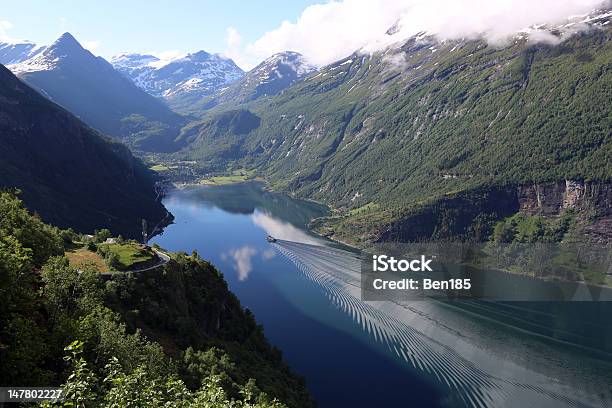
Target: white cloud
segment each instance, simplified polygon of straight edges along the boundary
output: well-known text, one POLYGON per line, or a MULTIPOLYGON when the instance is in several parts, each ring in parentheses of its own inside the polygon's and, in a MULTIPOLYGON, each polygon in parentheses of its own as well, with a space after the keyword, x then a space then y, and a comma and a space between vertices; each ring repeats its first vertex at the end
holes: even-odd
POLYGON ((414 5, 404 12, 401 18, 401 30, 405 35, 421 31, 426 31, 436 34, 442 38, 454 38, 483 36, 493 42, 501 41, 521 30, 536 24, 562 22, 572 15, 587 13, 607 2, 600 0, 498 0, 494 1, 482 0, 463 0, 459 2, 447 0, 413 0, 414 5))
POLYGON ((13 25, 10 21, 6 20, 0 20, 0 39, 3 40, 10 40, 10 35, 9 37, 8 32, 12 27, 13 29, 13 25))
POLYGON ((10 21, 6 20, 0 20, 0 29, 4 30, 8 30, 12 28, 13 26, 13 25, 10 21))
POLYGON ((178 50, 165 50, 163 51, 147 51, 143 53, 145 54, 152 55, 158 58, 160 60, 150 64, 152 67, 159 68, 177 59, 183 58, 187 55, 184 51, 178 50))
POLYGON ((101 44, 100 41, 94 40, 83 40, 85 41, 81 41, 82 46, 86 49, 93 53, 100 45, 101 44))
POLYGON ((237 29, 231 26, 226 29, 226 42, 229 48, 240 46, 242 41, 242 38, 237 29))
POLYGON ((243 281, 247 279, 249 275, 252 270, 252 257, 257 254, 257 250, 247 245, 237 249, 233 249, 227 252, 222 254, 222 259, 226 260, 229 259, 233 260, 234 265, 233 265, 238 274, 239 281, 243 281))
POLYGON ((254 67, 262 59, 259 55, 254 55, 248 51, 247 47, 244 46, 242 37, 236 28, 231 26, 226 29, 226 49, 223 53, 226 57, 230 58, 240 67, 245 70, 248 70, 254 67))
POLYGON ((502 41, 518 31, 535 24, 561 22, 571 15, 584 14, 607 2, 598 0, 341 0, 307 7, 295 22, 285 21, 277 28, 265 34, 255 42, 233 51, 244 61, 260 60, 278 52, 288 50, 300 52, 316 65, 324 65, 346 56, 356 50, 374 51, 423 31, 448 39, 483 36, 492 42, 502 41), (397 22, 399 30, 392 36, 386 34, 387 30, 397 22))

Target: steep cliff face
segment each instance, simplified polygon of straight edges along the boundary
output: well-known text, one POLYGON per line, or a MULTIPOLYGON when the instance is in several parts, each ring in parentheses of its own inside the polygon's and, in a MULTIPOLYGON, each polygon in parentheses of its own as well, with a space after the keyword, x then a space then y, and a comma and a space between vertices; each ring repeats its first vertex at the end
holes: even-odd
POLYGON ((553 217, 561 215, 565 210, 572 210, 576 211, 579 224, 578 233, 589 240, 601 243, 607 243, 612 242, 612 183, 603 183, 566 180, 554 183, 526 185, 518 187, 518 199, 520 212, 529 215, 539 215, 547 217, 553 217))
POLYGON ((593 212, 595 216, 604 216, 612 214, 612 185, 608 183, 592 183, 580 181, 567 180, 553 183, 526 185, 518 187, 518 199, 520 206, 520 211, 529 215, 539 215, 550 216, 559 215, 563 210, 572 209, 593 212))
POLYGON ((474 190, 455 194, 419 208, 403 216, 400 221, 391 223, 373 235, 377 241, 420 241, 446 239, 468 239, 480 241, 488 239, 494 222, 520 212, 526 215, 550 218, 558 217, 572 209, 576 215, 576 234, 587 240, 602 243, 612 242, 612 183, 602 182, 588 182, 572 180, 564 180, 556 182, 474 190))

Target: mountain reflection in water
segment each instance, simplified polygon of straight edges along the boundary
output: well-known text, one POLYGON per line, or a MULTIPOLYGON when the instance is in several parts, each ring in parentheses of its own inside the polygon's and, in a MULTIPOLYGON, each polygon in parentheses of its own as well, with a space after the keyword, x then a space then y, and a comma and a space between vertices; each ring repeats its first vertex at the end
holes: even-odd
MULTIPOLYGON (((176 217, 175 223, 154 241, 169 249, 190 251, 192 247, 223 270, 231 288, 264 326, 266 335, 283 350, 291 367, 305 377, 321 407, 352 406, 458 406, 494 407, 507 406, 562 407, 567 406, 612 406, 612 355, 566 344, 541 335, 545 332, 500 324, 499 315, 525 315, 525 309, 519 305, 501 305, 445 303, 437 301, 389 302, 367 302, 360 299, 360 261, 357 254, 309 233, 304 227, 310 219, 325 214, 324 207, 266 191, 256 184, 197 188, 172 193, 163 201, 176 217), (267 234, 279 238, 275 244, 264 242, 267 234), (406 377, 401 390, 396 390, 401 376, 406 377), (435 388, 427 388, 426 384, 435 384, 435 388)), ((554 330, 574 330, 568 316, 601 315, 602 324, 595 328, 610 342, 612 305, 580 303, 571 305, 574 315, 563 312, 565 305, 541 310, 539 314, 553 318, 537 324, 556 326, 554 330)))

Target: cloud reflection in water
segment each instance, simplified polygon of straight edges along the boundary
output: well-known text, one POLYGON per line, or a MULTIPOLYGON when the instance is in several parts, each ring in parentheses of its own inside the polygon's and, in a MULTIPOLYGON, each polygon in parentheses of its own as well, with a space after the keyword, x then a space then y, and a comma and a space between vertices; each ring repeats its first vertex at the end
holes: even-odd
POLYGON ((266 231, 266 233, 278 239, 314 245, 321 245, 321 243, 315 238, 305 233, 305 232, 290 224, 273 217, 269 213, 256 210, 251 216, 251 219, 253 223, 266 231))
POLYGON ((256 255, 259 252, 256 249, 248 245, 246 245, 236 249, 232 249, 228 251, 223 253, 221 256, 224 261, 230 260, 233 261, 233 267, 237 272, 239 281, 243 281, 247 279, 253 267, 252 264, 252 257, 256 255))

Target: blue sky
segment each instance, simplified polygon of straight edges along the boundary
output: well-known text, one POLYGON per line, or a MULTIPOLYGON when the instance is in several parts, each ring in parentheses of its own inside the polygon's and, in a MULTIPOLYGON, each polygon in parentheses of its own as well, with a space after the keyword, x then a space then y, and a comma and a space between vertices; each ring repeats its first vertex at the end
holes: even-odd
POLYGON ((188 52, 203 49, 210 52, 223 52, 227 49, 226 40, 228 27, 235 27, 245 43, 252 43, 268 31, 275 29, 285 20, 295 21, 309 4, 326 2, 323 0, 199 0, 164 1, 160 0, 143 1, 131 0, 74 1, 66 0, 3 0, 0 12, 0 20, 5 22, 4 35, 14 39, 25 39, 47 45, 65 31, 70 32, 96 54, 108 57, 120 52, 168 51, 173 50, 188 52))
POLYGON ((201 50, 221 53, 231 58, 244 69, 249 69, 276 52, 295 51, 302 53, 310 63, 321 66, 347 56, 358 50, 368 53, 383 49, 392 43, 403 41, 416 33, 425 31, 444 39, 484 36, 488 41, 497 44, 505 42, 521 29, 543 23, 562 23, 569 16, 586 13, 601 5, 602 0, 332 0, 120 0, 2 0, 0 11, 0 39, 28 39, 41 44, 48 44, 65 31, 71 32, 86 48, 106 58, 121 52, 149 52, 162 57, 201 50), (391 26, 401 27, 392 37, 385 34, 391 26))

